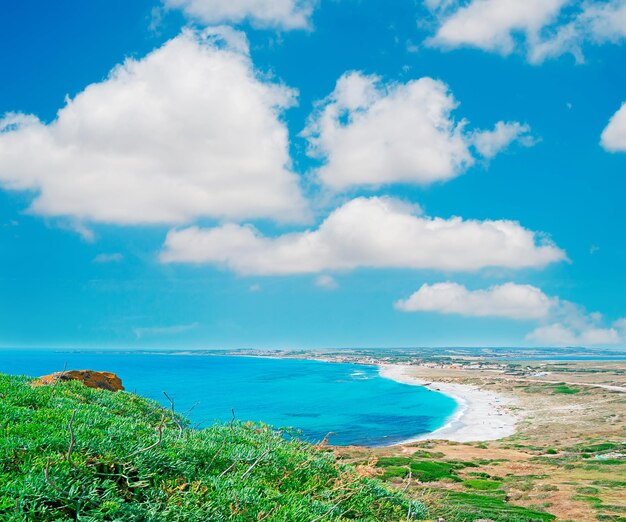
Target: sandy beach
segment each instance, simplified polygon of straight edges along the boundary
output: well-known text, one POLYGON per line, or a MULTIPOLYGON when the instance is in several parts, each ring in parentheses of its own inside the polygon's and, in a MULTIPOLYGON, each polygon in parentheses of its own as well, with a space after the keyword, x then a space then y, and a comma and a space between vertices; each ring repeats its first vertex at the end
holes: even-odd
POLYGON ((405 443, 432 439, 462 442, 470 442, 496 440, 509 436, 515 433, 519 416, 512 414, 507 407, 515 403, 514 399, 476 388, 470 385, 428 381, 411 376, 411 367, 404 365, 385 365, 379 367, 381 376, 404 384, 424 386, 452 397, 458 404, 458 408, 442 427, 435 431, 404 442, 405 443))

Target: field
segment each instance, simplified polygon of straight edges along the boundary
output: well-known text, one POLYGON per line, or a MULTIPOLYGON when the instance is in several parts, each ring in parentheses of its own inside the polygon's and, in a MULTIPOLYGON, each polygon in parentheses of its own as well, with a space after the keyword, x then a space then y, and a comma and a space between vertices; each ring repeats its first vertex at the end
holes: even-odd
POLYGON ((347 461, 370 465, 373 476, 378 476, 424 500, 434 514, 445 517, 446 521, 473 521, 479 519, 510 521, 558 520, 575 522, 596 521, 626 522, 626 394, 616 389, 624 386, 623 364, 611 362, 582 363, 578 362, 523 362, 497 370, 481 368, 475 360, 447 364, 414 366, 411 371, 415 376, 431 380, 469 384, 516 398, 515 409, 523 418, 515 435, 499 441, 470 443, 431 441, 410 445, 370 450, 355 448, 336 450, 347 461))

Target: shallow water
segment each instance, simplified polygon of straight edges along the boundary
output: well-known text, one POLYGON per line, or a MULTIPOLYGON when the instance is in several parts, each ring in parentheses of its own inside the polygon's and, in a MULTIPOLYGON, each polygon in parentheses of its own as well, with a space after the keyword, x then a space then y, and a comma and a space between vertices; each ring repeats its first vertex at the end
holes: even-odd
POLYGON ((38 376, 65 369, 88 369, 114 372, 122 379, 126 389, 169 406, 164 391, 174 399, 176 410, 182 412, 194 406, 186 415, 198 426, 207 426, 217 420, 230 421, 233 409, 238 420, 262 421, 276 427, 295 427, 301 429, 304 437, 312 442, 319 441, 331 431, 330 443, 340 445, 356 444, 372 446, 393 444, 440 428, 454 411, 456 404, 453 399, 422 387, 406 385, 380 377, 376 367, 311 361, 266 359, 246 357, 113 353, 101 352, 73 352, 0 350, 0 373, 38 376))

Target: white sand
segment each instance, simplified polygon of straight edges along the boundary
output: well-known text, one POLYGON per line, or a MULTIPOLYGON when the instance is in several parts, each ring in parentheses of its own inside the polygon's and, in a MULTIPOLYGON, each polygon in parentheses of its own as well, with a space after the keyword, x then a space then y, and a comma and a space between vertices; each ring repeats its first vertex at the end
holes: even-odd
POLYGON ((506 397, 468 385, 428 381, 411 376, 410 371, 411 366, 395 365, 379 366, 381 376, 404 384, 424 386, 447 395, 455 400, 458 406, 454 413, 448 418, 446 424, 437 430, 403 442, 406 443, 432 439, 465 442, 483 441, 500 439, 514 434, 519 417, 511 413, 507 408, 516 402, 511 398, 506 397))

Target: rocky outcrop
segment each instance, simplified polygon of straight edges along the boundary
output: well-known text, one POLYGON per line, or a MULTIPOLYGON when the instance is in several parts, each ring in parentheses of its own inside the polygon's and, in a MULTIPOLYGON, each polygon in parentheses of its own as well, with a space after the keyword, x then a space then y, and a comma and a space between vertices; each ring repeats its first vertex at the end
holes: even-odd
POLYGON ((121 379, 116 374, 109 372, 103 372, 88 370, 69 370, 71 371, 56 372, 49 375, 43 376, 33 381, 32 386, 52 385, 58 382, 73 380, 78 380, 88 387, 102 389, 115 392, 116 391, 124 390, 121 379))

